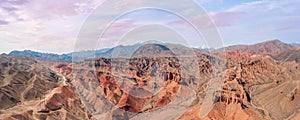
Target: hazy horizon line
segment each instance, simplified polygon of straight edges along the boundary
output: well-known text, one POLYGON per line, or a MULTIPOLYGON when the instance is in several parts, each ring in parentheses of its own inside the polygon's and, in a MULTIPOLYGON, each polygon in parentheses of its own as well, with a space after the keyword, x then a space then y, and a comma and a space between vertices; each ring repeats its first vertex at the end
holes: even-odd
MULTIPOLYGON (((0 54, 8 54, 14 51, 30 51, 49 54, 54 54, 61 55, 68 54, 76 52, 83 52, 94 51, 98 50, 111 49, 118 46, 133 46, 139 44, 152 44, 147 42, 153 42, 153 40, 148 40, 150 41, 142 42, 136 42, 138 43, 124 45, 122 44, 111 47, 102 48, 98 49, 89 49, 77 51, 72 50, 74 51, 65 52, 61 53, 44 51, 40 50, 28 49, 16 49, 12 50, 7 53, 5 52, 1 52, 0 54)), ((202 47, 203 50, 204 49, 219 49, 233 46, 246 45, 253 45, 266 42, 276 41, 276 40, 286 44, 290 44, 291 45, 296 44, 300 44, 300 42, 296 43, 292 42, 294 43, 288 43, 283 41, 279 39, 275 39, 271 40, 266 40, 261 42, 253 43, 245 44, 247 43, 230 44, 222 46, 224 47, 218 48, 202 47)), ((182 45, 186 47, 193 48, 195 48, 200 49, 201 47, 201 46, 196 47, 192 46, 188 46, 183 44, 177 43, 173 43, 167 42, 169 43, 158 41, 154 41, 158 43, 157 44, 161 43, 166 44, 173 44, 182 45)))

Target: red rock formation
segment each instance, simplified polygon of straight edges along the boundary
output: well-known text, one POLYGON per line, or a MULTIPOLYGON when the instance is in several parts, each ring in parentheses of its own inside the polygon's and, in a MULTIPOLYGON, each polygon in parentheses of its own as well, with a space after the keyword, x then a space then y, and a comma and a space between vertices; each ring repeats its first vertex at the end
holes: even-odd
POLYGON ((299 90, 299 77, 300 73, 298 68, 299 64, 295 63, 282 63, 274 60, 268 56, 258 56, 260 55, 252 56, 246 55, 246 58, 243 54, 237 53, 231 53, 227 55, 226 67, 227 66, 223 89, 219 93, 215 100, 216 104, 206 117, 202 118, 198 115, 202 104, 201 100, 194 106, 189 109, 185 114, 180 117, 180 119, 287 119, 296 118, 300 105, 294 102, 297 99, 299 99, 299 95, 297 91, 299 90), (296 67, 289 67, 294 66, 296 67))
POLYGON ((93 119, 93 117, 100 119, 146 119, 159 114, 158 118, 162 119, 174 115, 171 119, 273 119, 295 119, 299 118, 300 104, 300 84, 299 80, 300 72, 300 64, 295 62, 283 62, 275 60, 271 57, 266 55, 251 55, 247 53, 236 51, 237 52, 218 53, 211 55, 204 52, 196 52, 198 58, 154 57, 148 57, 125 59, 125 58, 103 59, 105 58, 94 59, 76 63, 64 63, 56 65, 52 70, 36 61, 33 61, 27 58, 14 58, 0 57, 1 61, 0 82, 1 106, 0 117, 10 119, 93 119), (214 104, 205 116, 200 116, 201 109, 206 108, 204 103, 209 90, 209 84, 219 80, 221 89, 216 89, 212 99, 214 104), (187 101, 173 102, 181 98, 188 98, 191 93, 188 92, 195 92, 195 99, 187 102, 188 105, 182 108, 176 103, 182 103, 187 101))
POLYGON ((100 86, 102 90, 110 101, 122 109, 137 113, 164 106, 171 102, 172 98, 174 98, 179 88, 180 77, 179 70, 178 61, 174 58, 135 58, 130 60, 120 59, 101 59, 97 60, 96 64, 96 68, 97 78, 99 80, 100 86), (151 93, 157 89, 159 84, 164 86, 156 93, 151 93), (118 66, 120 62, 122 66, 118 66), (113 62, 119 62, 114 64, 113 62), (129 65, 126 67, 123 65, 129 65), (158 79, 158 81, 154 80, 158 79))

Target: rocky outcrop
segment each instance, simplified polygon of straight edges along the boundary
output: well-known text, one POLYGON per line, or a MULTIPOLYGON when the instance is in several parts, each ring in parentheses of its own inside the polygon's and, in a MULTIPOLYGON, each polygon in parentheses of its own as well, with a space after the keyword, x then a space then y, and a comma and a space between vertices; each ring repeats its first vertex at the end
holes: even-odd
POLYGON ((99 80, 100 86, 102 90, 110 101, 116 105, 121 108, 129 111, 138 113, 153 109, 157 107, 161 107, 167 105, 175 96, 179 88, 180 76, 179 66, 178 59, 174 58, 134 58, 129 60, 123 59, 100 59, 96 61, 96 67, 97 79, 99 80))
POLYGON ((180 118, 182 119, 214 119, 279 119, 277 120, 295 118, 298 112, 300 105, 294 100, 299 99, 298 91, 299 89, 299 70, 299 64, 295 63, 286 63, 277 61, 268 56, 253 55, 253 56, 241 53, 242 52, 231 52, 227 53, 226 64, 226 76, 224 79, 224 85, 222 90, 218 91, 218 94, 215 99, 215 104, 213 108, 206 117, 202 118, 198 113, 202 105, 201 99, 198 104, 192 107, 180 118))

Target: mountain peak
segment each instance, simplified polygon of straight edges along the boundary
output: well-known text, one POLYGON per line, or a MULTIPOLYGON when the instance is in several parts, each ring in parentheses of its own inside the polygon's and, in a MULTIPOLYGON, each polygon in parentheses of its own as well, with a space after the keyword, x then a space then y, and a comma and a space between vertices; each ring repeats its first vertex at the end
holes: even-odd
POLYGON ((257 44, 262 44, 269 43, 278 44, 276 45, 282 44, 289 45, 277 39, 273 39, 275 40, 270 40, 265 42, 259 43, 257 44))
POLYGON ((148 44, 163 44, 165 42, 154 40, 148 40, 150 41, 145 41, 139 43, 141 44, 145 44, 143 45, 148 44))
POLYGON ((284 43, 278 39, 273 39, 275 40, 269 40, 265 42, 279 42, 284 43))
POLYGON ((172 51, 166 46, 161 44, 153 43, 148 43, 150 44, 145 44, 137 49, 132 55, 132 57, 145 57, 162 56, 174 56, 174 52, 173 54, 172 51))

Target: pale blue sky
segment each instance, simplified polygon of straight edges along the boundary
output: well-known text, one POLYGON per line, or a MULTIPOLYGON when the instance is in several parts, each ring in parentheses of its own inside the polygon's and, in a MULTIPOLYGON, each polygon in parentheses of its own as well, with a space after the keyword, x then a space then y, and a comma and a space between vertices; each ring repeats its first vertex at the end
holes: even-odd
MULTIPOLYGON (((97 7, 103 3, 103 0, 61 0, 57 1, 51 0, 0 0, 0 43, 1 41, 0 53, 8 53, 13 50, 23 50, 27 49, 44 52, 63 53, 73 52, 77 36, 83 24, 88 17, 97 7)), ((299 43, 300 39, 300 0, 194 0, 206 10, 207 14, 214 22, 224 42, 224 46, 239 44, 252 44, 268 40, 277 39, 287 43, 299 43)), ((116 23, 108 32, 116 35, 119 34, 124 33, 139 24, 146 24, 155 21, 166 24, 174 23, 178 23, 178 18, 163 12, 151 11, 141 11, 125 16, 116 23), (150 16, 145 16, 146 12, 150 16), (151 17, 152 14, 157 17, 151 17)), ((174 26, 174 30, 181 33, 191 39, 187 44, 194 47, 202 47, 204 42, 200 42, 193 32, 186 30, 186 26, 178 27, 174 26)), ((129 2, 136 3, 137 6, 143 2, 142 0, 120 0, 112 7, 118 7, 129 2)), ((103 42, 101 47, 112 47, 116 44, 110 41, 103 42)), ((110 11, 103 11, 103 16, 99 16, 99 21, 110 15, 110 11)), ((177 9, 181 9, 176 2, 170 2, 169 6, 177 9)), ((151 0, 152 4, 159 2, 161 0, 151 0)), ((108 33, 107 37, 115 37, 108 33)))

